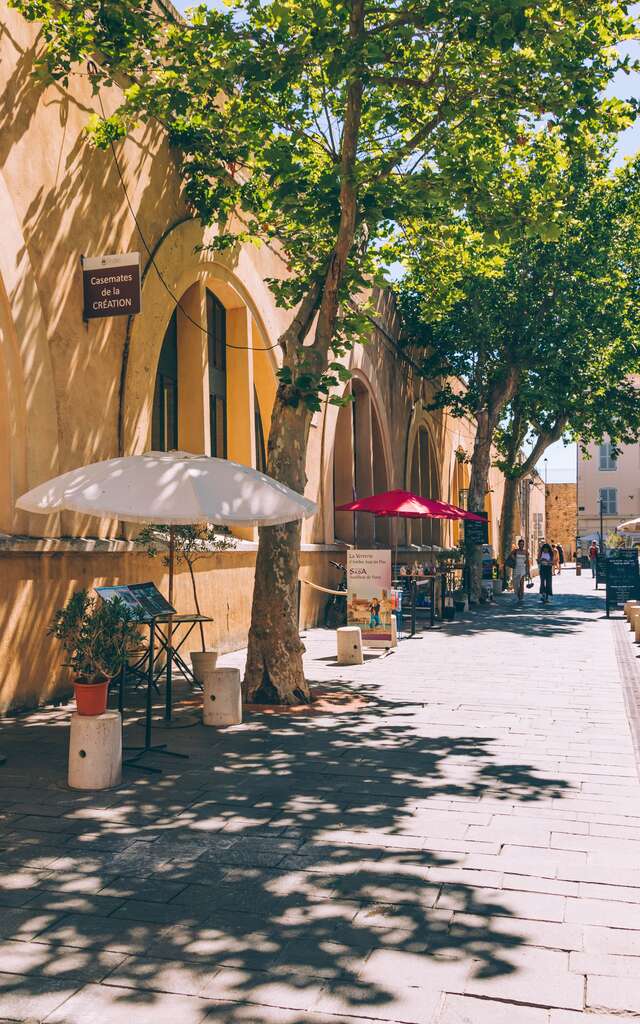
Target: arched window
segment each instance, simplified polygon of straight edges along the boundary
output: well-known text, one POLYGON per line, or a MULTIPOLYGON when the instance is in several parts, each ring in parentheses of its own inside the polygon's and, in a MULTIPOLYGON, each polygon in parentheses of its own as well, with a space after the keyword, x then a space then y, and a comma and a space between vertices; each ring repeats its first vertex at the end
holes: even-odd
MULTIPOLYGON (((438 499, 439 495, 435 450, 428 431, 424 426, 420 426, 419 430, 415 438, 411 467, 411 490, 422 497, 438 499)), ((439 545, 441 541, 441 527, 439 519, 414 520, 408 527, 410 537, 413 543, 425 545, 439 545)))
POLYGON ((264 435, 258 397, 256 389, 254 387, 254 410, 255 444, 255 467, 259 472, 266 473, 267 463, 265 440, 264 435))
POLYGON ((226 310, 214 294, 206 290, 209 376, 211 455, 220 458, 227 458, 227 384, 226 361, 226 310))
MULTIPOLYGON (((334 478, 333 482, 334 506, 386 491, 388 487, 381 428, 370 392, 357 378, 351 385, 352 401, 340 408, 336 423, 333 464, 334 478)), ((389 543, 388 523, 378 520, 366 513, 337 512, 334 508, 334 537, 338 539, 361 546, 389 543)))
POLYGON ((158 362, 153 402, 152 421, 152 449, 156 451, 170 451, 178 448, 178 367, 177 344, 177 309, 174 309, 165 334, 158 362))

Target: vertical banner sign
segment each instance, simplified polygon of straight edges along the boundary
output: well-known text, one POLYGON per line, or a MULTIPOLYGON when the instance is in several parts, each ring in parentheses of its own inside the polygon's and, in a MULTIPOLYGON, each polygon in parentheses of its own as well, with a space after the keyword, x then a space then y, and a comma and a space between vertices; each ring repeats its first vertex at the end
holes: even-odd
POLYGON ((82 259, 84 310, 83 315, 84 320, 104 317, 139 314, 141 309, 140 260, 139 253, 129 253, 86 258, 82 259))
POLYGON ((356 625, 361 627, 363 642, 370 646, 387 646, 391 641, 392 591, 391 550, 364 550, 354 549, 347 552, 347 580, 348 584, 347 619, 349 625, 356 625))

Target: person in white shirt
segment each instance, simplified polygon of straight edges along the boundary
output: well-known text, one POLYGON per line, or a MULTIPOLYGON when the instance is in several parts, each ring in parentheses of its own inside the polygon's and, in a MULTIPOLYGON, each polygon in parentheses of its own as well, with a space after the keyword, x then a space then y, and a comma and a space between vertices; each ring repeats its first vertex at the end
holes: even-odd
POLYGON ((525 547, 524 539, 519 539, 517 547, 513 548, 507 563, 513 569, 513 579, 514 591, 517 603, 523 602, 525 580, 530 574, 529 557, 525 547))

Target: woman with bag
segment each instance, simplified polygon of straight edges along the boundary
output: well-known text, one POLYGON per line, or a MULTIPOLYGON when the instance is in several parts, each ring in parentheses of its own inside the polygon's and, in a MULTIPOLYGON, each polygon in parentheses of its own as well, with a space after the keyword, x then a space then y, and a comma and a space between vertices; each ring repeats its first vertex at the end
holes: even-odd
POLYGON ((525 549, 525 544, 524 539, 519 539, 517 547, 513 548, 509 556, 506 561, 506 565, 513 570, 513 579, 514 591, 517 603, 522 603, 524 595, 524 587, 526 578, 530 575, 529 556, 525 549))
POLYGON ((552 587, 553 559, 554 555, 552 547, 549 543, 545 542, 541 545, 538 561, 540 574, 540 589, 541 601, 546 604, 552 596, 552 587))

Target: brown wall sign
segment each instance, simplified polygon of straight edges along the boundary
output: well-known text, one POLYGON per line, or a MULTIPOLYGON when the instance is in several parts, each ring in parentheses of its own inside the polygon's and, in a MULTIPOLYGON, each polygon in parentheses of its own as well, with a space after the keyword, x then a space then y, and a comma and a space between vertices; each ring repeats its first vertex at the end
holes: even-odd
POLYGON ((140 253, 106 255, 82 259, 84 306, 83 318, 87 320, 93 318, 138 314, 141 309, 140 270, 140 253))

